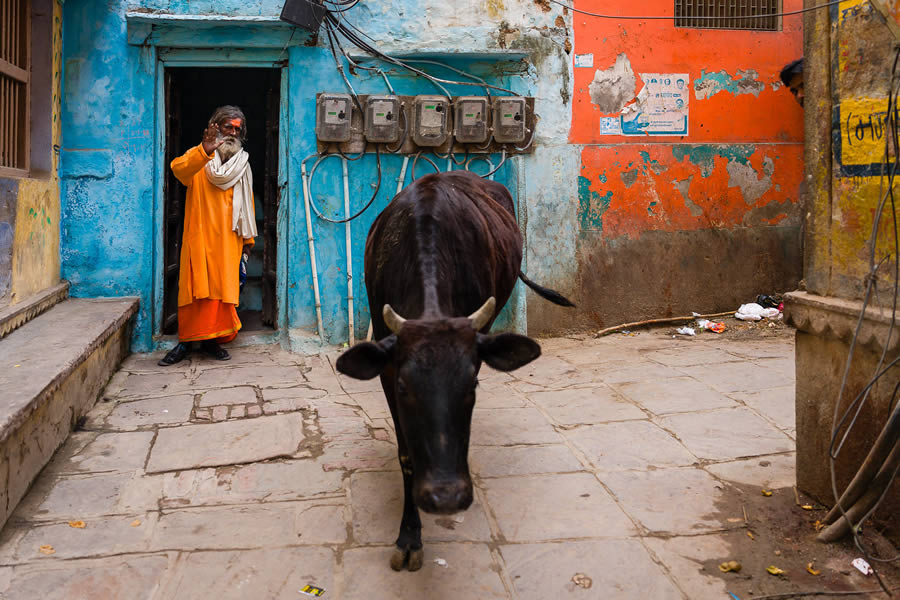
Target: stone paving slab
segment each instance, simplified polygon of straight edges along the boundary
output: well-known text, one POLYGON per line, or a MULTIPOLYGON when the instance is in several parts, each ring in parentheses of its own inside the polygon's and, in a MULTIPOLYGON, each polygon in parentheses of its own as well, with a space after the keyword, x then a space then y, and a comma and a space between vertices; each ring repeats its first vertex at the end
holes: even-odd
POLYGON ((484 482, 486 497, 505 540, 521 542, 600 537, 626 537, 636 532, 631 522, 596 479, 588 473, 573 473, 490 479, 484 482))
MULTIPOLYGON (((353 517, 353 533, 355 541, 364 544, 378 544, 393 543, 397 538, 403 506, 403 492, 402 477, 399 472, 369 472, 354 474, 351 478, 350 488, 353 517)), ((491 532, 483 506, 476 500, 468 510, 457 515, 444 516, 421 513, 423 542, 442 541, 490 541, 491 532)))
POLYGON ((651 381, 624 383, 616 385, 616 389, 627 398, 649 411, 657 415, 663 415, 684 412, 693 412, 701 410, 738 406, 735 401, 692 378, 686 377, 675 377, 657 381, 651 381))
POLYGON ((10 574, 12 578, 7 587, 0 583, 0 596, 6 600, 84 600, 117 599, 150 600, 157 596, 157 583, 170 567, 170 559, 164 555, 150 556, 133 556, 91 560, 69 561, 54 568, 43 568, 23 567, 10 574))
POLYGON ((93 426, 120 431, 130 431, 162 425, 171 425, 189 422, 194 402, 194 398, 192 394, 181 395, 144 400, 138 400, 117 404, 101 423, 92 423, 93 426))
POLYGON ((647 598, 655 600, 682 600, 681 592, 654 561, 641 543, 636 540, 574 541, 562 543, 505 545, 500 549, 516 590, 522 598, 599 598, 608 597, 631 598, 647 598))
POLYGON ((180 428, 163 429, 159 432, 147 464, 147 473, 171 471, 193 468, 246 463, 291 455, 296 452, 303 437, 303 424, 301 415, 289 414, 248 420, 207 425, 191 425, 180 428))
POLYGON ((335 598, 334 576, 335 558, 332 550, 324 547, 289 548, 240 551, 206 552, 183 553, 174 567, 175 574, 162 588, 159 597, 183 600, 211 600, 283 599, 310 598, 299 591, 307 585, 314 585, 326 590, 327 597, 335 598))
POLYGON ((518 409, 474 409, 473 413, 470 445, 475 446, 500 446, 516 444, 537 444, 558 443, 562 440, 559 435, 538 409, 530 407, 518 409))
POLYGON ((723 525, 714 519, 720 483, 706 472, 696 469, 681 468, 650 471, 629 471, 604 474, 600 479, 613 493, 626 513, 640 523, 646 530, 655 534, 694 534, 723 529, 723 525))
POLYGON ((33 588, 46 598, 131 600, 302 598, 299 589, 308 584, 326 588, 325 599, 434 598, 691 598, 717 597, 722 582, 697 563, 740 532, 716 510, 716 501, 734 484, 774 488, 789 487, 794 475, 792 438, 793 346, 789 340, 726 343, 717 337, 689 340, 645 335, 541 340, 543 357, 511 374, 482 368, 469 457, 476 495, 472 508, 455 516, 422 515, 426 562, 418 573, 393 572, 387 564, 399 526, 402 491, 393 424, 377 379, 361 383, 335 374, 333 363, 339 353, 300 357, 271 346, 232 349, 233 360, 226 365, 198 355, 169 370, 155 364, 160 355, 131 356, 109 384, 85 424, 89 430, 74 433, 50 463, 0 535, 0 597, 18 597, 33 588), (85 521, 84 530, 68 525, 72 519, 85 521), (47 543, 55 549, 49 556, 38 550, 47 543))
POLYGON ((592 385, 591 387, 531 393, 527 397, 545 410, 557 424, 568 426, 646 418, 644 412, 634 404, 626 400, 612 389, 604 385, 592 385))
POLYGON ((722 409, 706 412, 673 415, 659 420, 660 425, 674 432, 686 447, 698 457, 711 460, 719 460, 785 452, 793 449, 794 443, 783 433, 746 408, 741 407, 733 409, 722 409))
POLYGON ((154 532, 151 546, 153 550, 177 550, 244 549, 263 548, 306 544, 339 544, 346 541, 347 534, 341 502, 332 500, 312 500, 300 502, 283 502, 242 506, 188 509, 163 513, 154 532))
POLYGON ((345 551, 343 555, 344 587, 334 598, 377 600, 459 600, 463 598, 476 598, 480 600, 496 600, 510 598, 499 574, 499 567, 486 544, 464 544, 438 543, 430 545, 429 555, 421 570, 413 573, 392 571, 388 565, 392 547, 357 548, 345 551), (446 561, 446 567, 434 562, 437 558, 446 561))
POLYGON ((323 495, 343 494, 343 475, 339 470, 326 471, 322 460, 304 459, 300 460, 264 462, 235 466, 186 470, 155 476, 162 488, 160 503, 162 508, 250 503, 254 502, 296 500, 323 495))
POLYGON ((696 457, 682 446, 675 438, 655 424, 645 420, 603 424, 579 428, 565 433, 565 437, 581 450, 592 464, 600 471, 611 471, 691 465, 698 462, 696 457))
POLYGON ((473 447, 470 451, 469 466, 479 477, 501 477, 519 475, 574 472, 581 471, 584 467, 568 447, 563 445, 549 445, 547 446, 498 447, 473 447))

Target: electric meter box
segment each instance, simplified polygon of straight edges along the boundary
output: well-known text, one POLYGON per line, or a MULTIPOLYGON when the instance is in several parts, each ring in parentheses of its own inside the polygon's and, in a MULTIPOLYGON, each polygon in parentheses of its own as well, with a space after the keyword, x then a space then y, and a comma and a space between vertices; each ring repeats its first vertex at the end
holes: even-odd
POLYGON ((450 100, 446 97, 435 95, 424 95, 415 97, 415 118, 412 130, 412 137, 416 145, 424 147, 437 147, 443 145, 450 135, 449 126, 450 100))
POLYGON ((526 138, 526 100, 522 97, 500 97, 494 99, 493 114, 494 140, 499 143, 523 143, 526 138))
POLYGON ((366 99, 365 111, 366 109, 364 132, 367 141, 373 143, 396 143, 400 137, 400 118, 401 102, 399 96, 371 96, 366 99))
POLYGON ((352 97, 347 94, 320 94, 317 99, 316 130, 317 139, 322 142, 350 142, 351 135, 352 97))
POLYGON ((457 98, 455 102, 454 137, 458 143, 477 143, 482 144, 488 141, 490 134, 488 119, 490 111, 487 98, 483 97, 470 96, 457 98))

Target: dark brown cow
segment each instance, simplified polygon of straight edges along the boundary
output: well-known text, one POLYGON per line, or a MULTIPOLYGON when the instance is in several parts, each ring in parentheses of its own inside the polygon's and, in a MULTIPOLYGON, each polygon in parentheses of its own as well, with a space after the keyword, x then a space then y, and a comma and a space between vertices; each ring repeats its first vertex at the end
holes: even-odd
POLYGON ((404 484, 404 509, 396 548, 391 560, 392 569, 418 570, 423 562, 419 508, 429 513, 450 514, 470 507, 473 496, 467 460, 471 421, 479 370, 483 361, 495 369, 509 371, 525 365, 540 355, 540 345, 526 336, 510 333, 487 335, 492 323, 510 296, 518 276, 541 296, 568 307, 572 304, 557 293, 529 281, 521 272, 522 243, 510 194, 504 186, 463 171, 424 176, 399 194, 376 219, 368 235, 365 253, 365 276, 376 342, 360 343, 347 351, 337 360, 338 371, 363 380, 379 375, 395 426, 404 484))

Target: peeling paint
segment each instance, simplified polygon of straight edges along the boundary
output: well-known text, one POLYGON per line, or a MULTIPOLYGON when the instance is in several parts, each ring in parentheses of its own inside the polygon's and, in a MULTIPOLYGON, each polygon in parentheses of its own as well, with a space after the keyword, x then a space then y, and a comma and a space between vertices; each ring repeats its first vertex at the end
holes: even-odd
POLYGON ((761 176, 753 167, 748 164, 730 161, 725 167, 729 175, 728 186, 740 188, 745 202, 749 205, 754 205, 772 186, 771 172, 774 165, 771 159, 767 157, 764 160, 764 172, 761 176))
POLYGON ((593 80, 589 87, 591 101, 602 113, 619 113, 635 96, 635 89, 637 85, 637 79, 627 56, 621 52, 617 57, 614 65, 605 70, 596 70, 593 80))
POLYGON ((703 208, 692 201, 689 195, 691 185, 695 177, 691 176, 683 180, 673 180, 672 183, 674 187, 678 190, 690 212, 691 216, 697 217, 703 215, 703 208))
POLYGON ((672 154, 676 160, 681 161, 686 157, 690 163, 701 167, 701 173, 703 177, 710 177, 715 166, 715 158, 719 157, 731 162, 748 163, 749 158, 756 150, 755 145, 719 145, 703 144, 701 145, 678 145, 672 146, 672 154))
POLYGON ((580 175, 578 182, 579 209, 578 214, 582 230, 603 230, 603 216, 609 208, 612 200, 613 192, 608 190, 602 197, 600 193, 591 190, 591 180, 580 175))
POLYGON ((620 177, 625 185, 626 189, 632 187, 637 179, 638 173, 638 169, 632 169, 627 171, 623 171, 620 173, 620 177))
POLYGON ((705 69, 694 83, 695 97, 699 100, 705 100, 721 92, 729 92, 735 96, 742 94, 751 94, 757 97, 765 88, 765 84, 758 79, 759 75, 755 70, 750 69, 746 70, 738 70, 733 77, 724 70, 717 72, 706 73, 705 69))

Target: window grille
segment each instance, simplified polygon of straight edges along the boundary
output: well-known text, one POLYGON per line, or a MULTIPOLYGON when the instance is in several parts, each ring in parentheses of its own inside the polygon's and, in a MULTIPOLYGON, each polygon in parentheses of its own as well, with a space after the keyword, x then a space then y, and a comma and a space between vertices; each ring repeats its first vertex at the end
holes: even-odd
POLYGON ((774 16, 781 12, 781 0, 675 0, 675 26, 687 28, 718 29, 734 29, 772 31, 778 31, 781 27, 780 17, 774 16))
POLYGON ((28 173, 29 165, 30 99, 29 95, 31 63, 30 24, 31 9, 29 0, 0 0, 0 175, 5 174, 11 175, 28 173))

